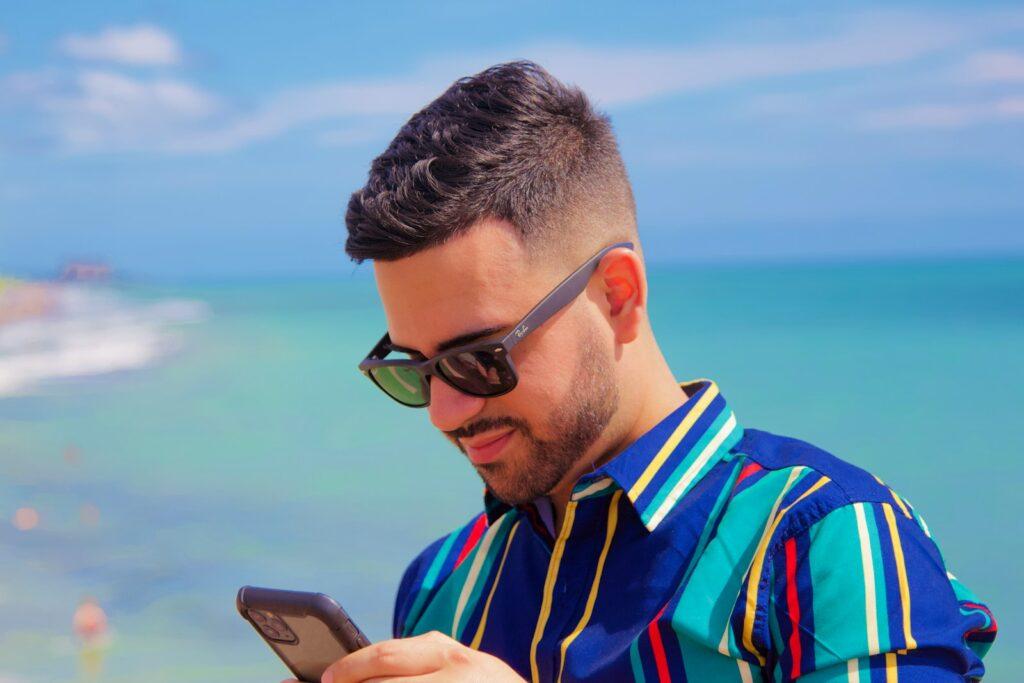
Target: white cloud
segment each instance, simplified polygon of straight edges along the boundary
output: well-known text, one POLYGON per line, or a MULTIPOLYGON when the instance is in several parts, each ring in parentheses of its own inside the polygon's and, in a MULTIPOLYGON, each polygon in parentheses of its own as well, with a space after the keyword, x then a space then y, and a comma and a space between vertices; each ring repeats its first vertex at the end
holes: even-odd
POLYGON ((992 51, 972 55, 960 69, 960 75, 965 80, 973 82, 1024 82, 1024 53, 1009 51, 992 51))
POLYGON ((174 144, 174 150, 180 152, 209 152, 231 150, 265 139, 275 137, 295 128, 317 122, 351 118, 362 120, 371 117, 408 113, 417 109, 439 94, 446 83, 435 75, 425 74, 412 77, 372 82, 349 82, 329 83, 287 90, 272 97, 262 106, 250 113, 241 115, 225 125, 181 136, 174 144))
MULTIPOLYGON (((788 37, 769 40, 720 41, 678 47, 656 48, 636 47, 587 47, 575 45, 535 45, 519 52, 539 62, 561 79, 580 85, 594 99, 606 106, 618 106, 644 102, 657 97, 701 91, 743 83, 844 71, 876 69, 932 56, 981 37, 1024 28, 1024 12, 975 13, 964 15, 893 11, 873 12, 839 17, 829 25, 812 32, 802 30, 813 37, 788 37)), ((780 25, 774 33, 794 33, 794 27, 780 25)))
POLYGON ((90 35, 74 34, 61 38, 58 43, 59 50, 76 59, 91 61, 106 61, 135 66, 169 66, 179 64, 182 59, 182 52, 176 39, 160 27, 149 24, 140 24, 133 26, 109 27, 98 33, 90 35))
POLYGON ((422 107, 456 79, 499 62, 526 57, 541 64, 560 79, 580 85, 600 107, 618 107, 638 104, 664 96, 707 90, 739 83, 844 70, 877 68, 927 56, 983 34, 1024 25, 1024 14, 964 18, 936 17, 914 13, 884 12, 851 16, 837 23, 833 32, 809 39, 774 40, 757 43, 724 42, 676 48, 599 47, 565 44, 534 44, 515 49, 428 60, 410 75, 371 81, 325 83, 280 92, 260 107, 224 126, 184 137, 175 144, 179 152, 207 152, 231 150, 318 121, 386 115, 408 115, 422 107))
MULTIPOLYGON (((311 84, 277 92, 247 110, 229 107, 224 100, 188 82, 152 77, 131 78, 106 71, 90 71, 58 83, 23 74, 21 86, 0 83, 0 94, 20 93, 23 104, 53 115, 58 139, 72 150, 136 149, 173 153, 218 153, 237 149, 302 128, 331 126, 334 130, 313 136, 320 145, 347 145, 390 134, 396 125, 442 92, 452 81, 496 63, 524 57, 537 61, 560 79, 580 85, 600 107, 615 108, 642 104, 662 97, 707 91, 717 88, 828 73, 875 72, 881 69, 941 55, 991 36, 1024 27, 1024 13, 929 14, 920 12, 876 12, 839 17, 809 36, 805 27, 776 25, 773 39, 727 40, 675 47, 602 47, 560 43, 535 44, 477 54, 429 59, 407 73, 374 80, 349 80, 311 84)), ((173 38, 157 27, 109 28, 96 36, 69 36, 61 44, 81 58, 108 59, 135 64, 179 63, 182 54, 173 38)), ((927 121, 929 113, 877 112, 867 125, 892 126, 902 119, 927 121)), ((990 57, 974 64, 979 73, 1007 75, 1015 61, 990 57)), ((932 120, 956 119, 956 115, 932 112, 932 120)), ((978 113, 962 115, 964 119, 979 120, 978 113)))
POLYGON ((163 149, 190 127, 205 121, 220 109, 220 103, 216 97, 188 83, 173 79, 163 78, 142 80, 107 71, 88 70, 80 73, 69 82, 40 81, 41 85, 26 77, 21 80, 37 88, 39 107, 52 116, 56 127, 55 133, 64 148, 75 152, 137 149, 163 149))
POLYGON ((748 43, 719 43, 672 49, 621 48, 607 49, 575 47, 538 47, 530 53, 560 78, 577 83, 594 99, 608 106, 631 104, 661 96, 706 90, 745 82, 844 70, 873 68, 913 60, 961 42, 974 31, 972 26, 960 26, 955 22, 899 13, 886 13, 851 17, 838 29, 821 37, 748 43))
POLYGON ((900 107, 876 111, 866 116, 863 123, 868 128, 962 128, 975 125, 1020 120, 1024 120, 1024 95, 998 98, 980 102, 950 104, 946 103, 900 107))

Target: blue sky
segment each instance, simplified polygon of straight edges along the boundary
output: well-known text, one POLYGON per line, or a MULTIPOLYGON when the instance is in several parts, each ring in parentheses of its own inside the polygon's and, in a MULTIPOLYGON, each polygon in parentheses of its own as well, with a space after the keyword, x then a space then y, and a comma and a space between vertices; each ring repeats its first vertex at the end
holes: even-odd
POLYGON ((581 85, 613 120, 637 195, 642 237, 652 260, 688 262, 1010 254, 1024 253, 1024 9, 1011 3, 852 4, 764 3, 651 4, 624 12, 622 3, 351 3, 5 3, 0 6, 0 272, 48 275, 67 258, 101 258, 131 277, 184 278, 350 274, 354 268, 343 252, 345 203, 401 123, 459 77, 511 58, 533 58, 561 79, 581 85))

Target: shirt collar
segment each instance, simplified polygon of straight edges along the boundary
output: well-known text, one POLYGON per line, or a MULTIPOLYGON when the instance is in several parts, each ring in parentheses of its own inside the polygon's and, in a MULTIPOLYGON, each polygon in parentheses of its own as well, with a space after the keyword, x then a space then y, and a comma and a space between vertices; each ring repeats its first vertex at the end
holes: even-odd
MULTIPOLYGON (((572 501, 607 494, 614 485, 624 490, 646 528, 652 532, 678 502, 689 492, 712 467, 727 456, 731 448, 740 440, 743 431, 715 383, 707 378, 680 383, 680 387, 688 396, 686 402, 631 444, 626 449, 596 470, 581 477, 574 486, 572 501)), ((489 521, 493 522, 511 508, 485 488, 484 502, 489 521)))

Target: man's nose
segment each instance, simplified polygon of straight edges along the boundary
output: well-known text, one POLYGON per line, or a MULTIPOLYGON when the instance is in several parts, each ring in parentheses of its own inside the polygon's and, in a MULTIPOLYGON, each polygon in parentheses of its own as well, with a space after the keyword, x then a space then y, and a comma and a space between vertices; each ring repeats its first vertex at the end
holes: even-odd
POLYGON ((440 431, 452 431, 462 426, 471 418, 480 412, 486 402, 486 398, 472 396, 455 389, 436 377, 432 376, 428 379, 430 383, 430 402, 428 409, 431 421, 440 431))

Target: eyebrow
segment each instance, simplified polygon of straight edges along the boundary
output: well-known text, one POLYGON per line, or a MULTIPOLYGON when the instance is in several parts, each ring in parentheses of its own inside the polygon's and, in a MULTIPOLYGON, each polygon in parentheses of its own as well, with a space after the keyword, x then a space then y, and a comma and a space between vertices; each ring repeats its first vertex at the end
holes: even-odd
MULTIPOLYGON (((470 343, 494 334, 510 327, 510 324, 494 326, 459 335, 448 339, 438 344, 438 354, 442 353, 450 349, 470 343)), ((393 350, 415 355, 423 358, 427 358, 420 351, 399 345, 392 342, 388 346, 393 350)))

